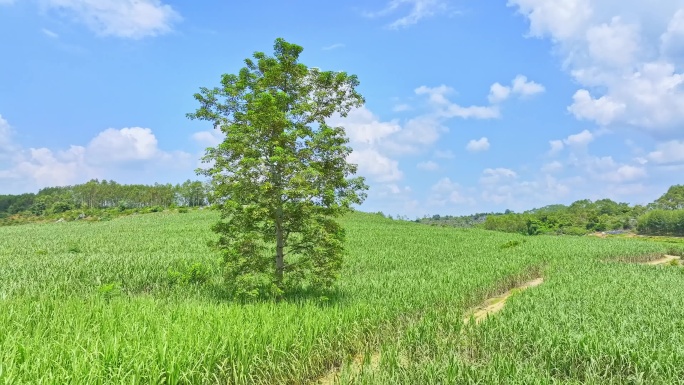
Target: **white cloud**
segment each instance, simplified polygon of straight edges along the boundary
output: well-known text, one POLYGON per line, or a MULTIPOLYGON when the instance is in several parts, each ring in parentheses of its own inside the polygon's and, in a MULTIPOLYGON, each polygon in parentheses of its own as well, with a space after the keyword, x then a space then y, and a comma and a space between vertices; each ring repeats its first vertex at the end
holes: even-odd
POLYGON ((428 200, 428 204, 432 206, 443 206, 447 204, 473 204, 474 200, 471 198, 466 196, 462 190, 461 186, 457 183, 453 182, 450 178, 446 177, 441 179, 431 187, 431 194, 428 200))
POLYGON ((508 4, 516 9, 530 21, 529 33, 533 36, 548 38, 554 43, 554 50, 563 57, 563 65, 580 86, 573 98, 573 103, 567 108, 579 119, 587 119, 600 125, 620 128, 631 126, 659 138, 677 139, 684 121, 684 74, 681 62, 684 57, 684 0, 649 2, 638 0, 610 0, 602 1, 580 0, 509 0, 508 4))
POLYGON ((428 95, 430 102, 439 105, 449 105, 450 103, 446 96, 447 95, 453 93, 454 90, 452 88, 445 85, 439 85, 441 86, 433 87, 421 86, 416 88, 414 92, 418 95, 428 95))
POLYGON ((429 115, 423 115, 409 119, 404 125, 404 127, 391 138, 382 145, 396 153, 414 153, 436 142, 442 132, 446 132, 447 128, 443 126, 439 120, 429 115))
POLYGON ((661 44, 661 51, 665 55, 669 57, 681 58, 682 54, 684 54, 684 9, 679 9, 673 16, 668 25, 667 31, 660 36, 661 44))
POLYGON ((558 153, 564 149, 564 144, 562 140, 552 140, 550 141, 549 142, 550 146, 549 155, 554 155, 558 153))
POLYGON ((607 125, 612 123, 622 116, 626 110, 626 104, 616 101, 610 96, 603 96, 597 99, 593 98, 587 90, 581 89, 576 92, 573 97, 574 103, 567 109, 574 114, 576 118, 581 119, 593 120, 601 125, 607 125))
POLYGON ((607 175, 606 180, 616 183, 621 183, 628 182, 636 180, 641 179, 647 176, 646 168, 628 165, 622 165, 614 172, 607 175))
POLYGON ((500 117, 500 112, 497 106, 473 106, 463 107, 457 104, 451 104, 443 113, 443 117, 449 118, 458 117, 466 119, 472 118, 477 119, 494 119, 500 117))
MULTIPOLYGON (((12 141, 10 125, 0 116, 0 159, 5 159, 6 167, 0 166, 0 184, 20 192, 48 186, 65 185, 84 182, 89 179, 111 177, 127 169, 126 165, 133 161, 137 173, 150 169, 158 171, 166 169, 189 169, 190 155, 181 151, 167 152, 158 149, 156 138, 150 129, 137 127, 105 130, 92 139, 87 146, 72 145, 66 150, 54 150, 47 148, 31 148, 25 149, 12 141)), ((131 172, 129 168, 120 182, 125 183, 131 172)))
POLYGON ((656 150, 648 154, 648 159, 658 164, 671 164, 684 163, 684 141, 673 140, 663 143, 657 145, 656 150))
MULTIPOLYGON (((617 187, 621 184, 646 178, 649 174, 643 164, 638 164, 634 165, 617 162, 612 156, 594 156, 584 152, 572 153, 568 163, 572 167, 588 180, 592 182, 596 182, 606 184, 610 184, 611 188, 617 187)), ((597 189, 594 193, 598 192, 597 189)))
POLYGON ((432 161, 422 161, 424 162, 419 162, 416 166, 418 169, 426 171, 434 171, 438 169, 439 169, 439 165, 436 162, 432 161))
POLYGON ((552 162, 544 164, 541 169, 542 172, 547 173, 554 173, 559 172, 563 170, 563 164, 558 161, 552 161, 552 162))
POLYGON ((498 103, 504 101, 514 94, 523 97, 527 97, 544 92, 546 88, 542 85, 533 81, 529 81, 525 75, 517 75, 513 80, 510 86, 504 86, 497 82, 491 85, 488 100, 492 103, 498 103))
POLYGON ((30 178, 38 187, 53 186, 60 186, 72 184, 80 180, 84 181, 97 175, 96 169, 88 165, 85 159, 85 148, 80 146, 71 146, 69 150, 65 151, 60 151, 56 153, 47 148, 29 149, 19 162, 15 165, 13 170, 15 179, 24 178, 30 178))
POLYGON ((455 154, 451 151, 447 150, 436 150, 434 154, 435 158, 444 159, 453 159, 455 158, 455 154))
POLYGON ((494 169, 488 168, 484 170, 480 179, 480 183, 487 184, 495 184, 500 182, 504 180, 508 180, 517 178, 517 173, 512 170, 505 168, 498 168, 494 169))
POLYGON ((594 140, 594 135, 587 130, 583 130, 583 131, 577 134, 569 135, 565 140, 564 138, 563 143, 569 146, 585 146, 594 140))
POLYGON ((417 144, 413 142, 407 143, 401 142, 400 135, 407 135, 404 128, 400 125, 398 120, 383 121, 366 107, 362 106, 351 111, 344 117, 336 115, 326 121, 331 126, 343 126, 350 140, 350 144, 353 150, 348 159, 352 163, 359 164, 358 173, 376 183, 373 187, 388 188, 386 184, 397 182, 403 178, 403 173, 399 168, 399 162, 389 156, 389 152, 399 153, 412 152, 417 144))
POLYGON ((144 160, 148 160, 156 157, 160 155, 160 151, 157 146, 157 139, 150 128, 133 127, 131 128, 123 128, 119 130, 110 128, 99 133, 89 144, 87 148, 89 158, 96 163, 121 162, 144 160))
POLYGON ((8 122, 0 114, 0 159, 5 157, 9 157, 14 148, 14 146, 12 138, 13 132, 8 122))
POLYGON ((506 86, 501 85, 500 83, 496 82, 490 88, 490 93, 487 99, 492 103, 497 103, 506 100, 509 96, 511 92, 511 88, 506 86))
POLYGON ((398 132, 402 129, 397 120, 386 122, 382 121, 366 107, 362 106, 349 112, 345 119, 337 115, 327 121, 332 126, 341 126, 345 128, 345 131, 352 143, 372 145, 377 143, 391 135, 398 132))
POLYGON ((363 149, 361 150, 355 150, 348 156, 348 161, 359 165, 358 173, 371 179, 376 182, 395 182, 403 179, 403 173, 399 170, 398 161, 388 158, 374 149, 363 149))
POLYGON ((614 16, 609 23, 605 23, 593 26, 588 29, 586 33, 586 38, 588 46, 588 51, 591 57, 599 63, 620 68, 623 68, 632 64, 635 56, 639 49, 639 29, 637 24, 624 24, 619 16, 614 16))
POLYGON ((137 39, 165 34, 171 31, 173 24, 181 19, 180 15, 169 5, 163 3, 159 0, 45 0, 44 4, 50 9, 54 9, 73 18, 79 22, 84 24, 98 35, 137 39))
POLYGON ((490 144, 487 137, 483 137, 477 140, 470 140, 467 145, 466 149, 471 152, 479 152, 486 151, 490 148, 490 144))
POLYGON ((406 104, 398 104, 393 107, 393 111, 396 112, 402 112, 411 110, 412 108, 410 105, 406 104))
POLYGON ((389 28, 394 29, 404 28, 416 24, 422 20, 444 12, 448 9, 447 2, 440 0, 390 0, 386 7, 380 11, 376 12, 371 12, 364 14, 368 17, 377 17, 386 16, 395 12, 404 5, 410 6, 410 10, 408 14, 395 20, 388 25, 389 28))
POLYGON ((544 37, 549 36, 556 40, 570 39, 576 36, 581 30, 593 14, 590 0, 563 0, 552 2, 544 0, 508 0, 509 6, 518 6, 518 11, 529 19, 530 23, 530 35, 538 37, 544 37))
POLYGON ((533 81, 528 81, 527 77, 521 75, 517 75, 512 84, 512 92, 521 96, 526 97, 545 92, 545 87, 542 85, 533 81))
POLYGON ((322 50, 332 50, 342 48, 346 47, 345 46, 345 44, 339 43, 335 43, 328 46, 323 47, 322 50))
POLYGON ((215 130, 210 130, 197 132, 192 135, 192 139, 199 144, 205 147, 214 147, 221 143, 225 139, 225 135, 218 129, 213 129, 215 130))
POLYGON ((457 117, 465 119, 473 118, 476 119, 492 119, 500 117, 500 112, 497 106, 470 106, 464 107, 448 100, 447 95, 453 93, 453 89, 445 85, 441 85, 437 87, 420 86, 414 90, 417 95, 428 95, 428 99, 435 109, 438 116, 447 119, 457 117))
POLYGON ((57 33, 56 33, 48 29, 44 28, 40 30, 42 31, 41 32, 48 37, 55 39, 60 37, 59 36, 57 33))

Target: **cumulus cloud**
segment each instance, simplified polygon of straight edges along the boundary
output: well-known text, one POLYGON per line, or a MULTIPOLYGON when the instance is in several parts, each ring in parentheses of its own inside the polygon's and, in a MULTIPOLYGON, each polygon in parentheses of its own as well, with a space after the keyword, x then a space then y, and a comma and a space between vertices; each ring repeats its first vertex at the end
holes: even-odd
POLYGON ((431 187, 431 193, 427 203, 432 206, 443 206, 447 204, 455 204, 459 205, 464 204, 474 204, 474 199, 466 195, 460 185, 454 182, 450 178, 446 177, 441 179, 431 187))
POLYGON ((10 175, 13 179, 30 178, 39 187, 68 185, 80 180, 83 181, 96 176, 97 172, 93 167, 88 164, 85 158, 85 148, 80 146, 71 146, 69 150, 53 152, 52 150, 45 148, 31 148, 20 155, 20 159, 10 171, 10 175))
POLYGON ((610 183, 612 187, 616 187, 624 183, 630 183, 647 177, 648 173, 643 164, 629 164, 618 162, 611 156, 596 156, 586 153, 573 153, 568 162, 569 166, 573 167, 589 180, 602 183, 610 183))
POLYGON ((14 148, 12 137, 13 132, 8 122, 0 114, 0 160, 4 157, 8 157, 14 148))
POLYGON ((657 2, 645 2, 638 0, 615 1, 561 0, 551 2, 544 0, 509 0, 509 5, 514 7, 529 20, 529 35, 549 39, 555 44, 555 49, 563 58, 563 65, 580 85, 568 109, 577 118, 592 121, 600 125, 618 128, 632 126, 656 137, 674 139, 679 133, 679 128, 684 122, 684 74, 679 64, 684 56, 684 0, 657 2))
POLYGON ((214 147, 221 143, 225 139, 225 135, 218 129, 202 131, 197 132, 192 135, 192 139, 197 143, 205 147, 214 147))
POLYGON ((652 161, 658 164, 673 164, 684 163, 684 141, 674 140, 659 144, 658 143, 656 150, 648 154, 648 160, 652 161))
POLYGON ((409 7, 409 13, 399 18, 387 25, 391 29, 398 29, 408 27, 417 23, 424 19, 432 17, 449 9, 446 1, 438 0, 390 0, 384 9, 377 12, 369 12, 365 13, 365 17, 384 17, 395 13, 401 8, 405 6, 409 7))
POLYGON ((574 103, 567 110, 574 114, 575 118, 581 119, 592 120, 601 125, 607 125, 613 122, 626 112, 626 104, 618 101, 608 95, 597 98, 593 98, 587 90, 583 89, 577 91, 573 96, 574 103))
POLYGON ((563 141, 561 140, 552 140, 548 142, 550 146, 549 155, 554 155, 558 153, 563 150, 565 146, 563 141))
POLYGON ((452 151, 448 150, 436 150, 434 154, 435 158, 444 159, 453 159, 455 158, 455 154, 452 151))
POLYGON ((398 161, 389 158, 375 149, 370 148, 355 150, 349 156, 348 161, 359 165, 358 174, 370 177, 373 181, 382 182, 395 182, 403 179, 403 173, 399 170, 398 161))
POLYGON ((541 169, 541 171, 548 174, 553 173, 559 172, 563 170, 563 164, 558 161, 552 161, 552 162, 544 164, 541 169))
POLYGON ((681 58, 684 53, 684 9, 679 9, 673 16, 668 25, 667 31, 660 36, 661 43, 661 52, 668 57, 673 58, 681 58))
POLYGON ((505 168, 498 168, 494 169, 490 168, 484 169, 480 179, 480 183, 485 184, 495 184, 505 180, 515 179, 518 175, 515 171, 505 168))
POLYGON ((490 87, 490 93, 487 99, 492 103, 497 103, 506 100, 509 96, 511 92, 511 88, 507 86, 504 86, 497 82, 490 87))
POLYGON ((438 118, 428 115, 422 115, 407 120, 400 131, 398 131, 381 145, 393 153, 401 154, 410 153, 415 153, 431 145, 437 141, 442 133, 447 131, 447 129, 438 118))
POLYGON ((565 139, 563 141, 564 144, 570 146, 585 146, 594 140, 594 136, 591 132, 587 130, 583 130, 583 131, 577 134, 570 135, 565 139))
POLYGON ((500 117, 500 112, 497 106, 462 106, 448 100, 447 95, 453 93, 453 89, 445 85, 441 85, 437 87, 420 86, 414 90, 417 95, 427 95, 429 101, 436 110, 436 114, 443 118, 453 118, 457 117, 467 119, 471 118, 476 119, 492 119, 500 117))
POLYGON ((513 81, 512 86, 512 92, 521 96, 525 97, 530 96, 541 93, 545 92, 545 87, 542 85, 533 81, 528 81, 527 77, 522 75, 518 75, 513 81))
POLYGON ((387 144, 395 141, 392 138, 404 129, 396 120, 387 122, 380 119, 365 106, 352 110, 346 117, 334 116, 327 121, 328 125, 344 127, 354 151, 350 154, 348 161, 359 165, 358 173, 374 182, 381 183, 397 182, 403 178, 403 173, 399 168, 399 162, 388 155, 387 144))
POLYGON ((526 76, 522 75, 517 75, 513 80, 510 86, 504 86, 497 82, 490 87, 490 93, 487 99, 492 103, 498 103, 506 100, 512 95, 517 95, 521 97, 527 97, 544 92, 546 88, 542 85, 533 81, 528 80, 526 76))
POLYGON ((622 165, 613 172, 606 175, 606 180, 616 183, 630 182, 639 179, 641 179, 647 176, 646 168, 637 166, 627 165, 622 165))
POLYGON ((46 148, 23 148, 12 140, 10 126, 0 115, 0 160, 5 160, 6 166, 0 166, 0 185, 19 191, 23 191, 50 186, 80 183, 92 178, 104 178, 122 171, 133 162, 138 172, 151 167, 156 170, 190 168, 190 155, 181 151, 167 152, 160 150, 156 138, 150 129, 137 127, 118 129, 108 129, 101 132, 85 146, 73 145, 66 150, 57 150, 46 148))
POLYGON ((44 0, 45 6, 80 22, 99 35, 138 39, 146 37, 161 35, 172 31, 173 24, 181 19, 180 15, 169 5, 159 0, 44 0))
POLYGON ((477 140, 470 140, 467 145, 466 149, 471 152, 479 152, 486 151, 490 148, 490 144, 487 137, 483 137, 477 140))
POLYGON ((425 171, 433 171, 438 170, 439 166, 436 162, 432 161, 422 161, 424 162, 420 162, 415 166, 419 169, 425 171))
POLYGON ((433 103, 439 105, 446 105, 450 104, 449 100, 445 96, 454 92, 453 88, 449 87, 445 85, 441 85, 436 87, 428 87, 423 85, 415 89, 414 92, 418 95, 428 95, 429 100, 433 103))
POLYGON ((103 131, 90 141, 87 150, 90 159, 96 163, 118 162, 122 162, 144 160, 148 160, 158 156, 160 151, 157 146, 158 142, 151 129, 138 127, 116 129, 110 128, 103 131))
POLYGON ((399 132, 402 128, 397 119, 386 122, 382 121, 367 108, 364 106, 353 110, 344 118, 337 115, 327 121, 329 125, 336 126, 343 126, 347 135, 352 143, 371 145, 377 144, 381 141, 394 133, 399 132))

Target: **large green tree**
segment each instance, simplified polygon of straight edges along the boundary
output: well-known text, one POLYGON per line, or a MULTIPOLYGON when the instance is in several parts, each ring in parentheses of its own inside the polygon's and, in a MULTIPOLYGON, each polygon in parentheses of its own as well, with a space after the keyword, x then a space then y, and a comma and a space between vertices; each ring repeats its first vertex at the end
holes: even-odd
POLYGON ((653 205, 656 208, 668 210, 675 210, 684 209, 684 185, 674 185, 669 188, 667 192, 656 200, 653 205))
POLYGON ((343 127, 330 127, 325 120, 335 114, 345 116, 353 108, 363 105, 364 98, 355 90, 359 83, 357 77, 343 72, 322 71, 298 62, 302 47, 277 38, 274 45, 274 57, 257 51, 238 74, 224 74, 217 88, 202 88, 194 96, 201 106, 189 118, 209 121, 225 134, 225 139, 216 147, 208 148, 202 160, 210 165, 198 172, 211 178, 214 190, 213 200, 221 211, 221 220, 212 228, 220 235, 217 245, 224 255, 227 286, 236 297, 279 296, 290 290, 329 288, 333 284, 342 264, 344 231, 334 219, 363 201, 367 187, 362 177, 354 177, 357 166, 346 161, 351 149, 343 127))

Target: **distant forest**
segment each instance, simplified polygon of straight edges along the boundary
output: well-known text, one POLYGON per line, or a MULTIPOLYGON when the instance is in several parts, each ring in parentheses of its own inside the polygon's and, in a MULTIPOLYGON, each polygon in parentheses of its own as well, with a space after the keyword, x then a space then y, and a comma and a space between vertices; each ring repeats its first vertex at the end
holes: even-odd
POLYGON ((29 193, 17 195, 0 195, 0 220, 9 218, 48 217, 66 213, 77 212, 81 213, 99 211, 122 212, 138 210, 155 211, 171 207, 194 207, 205 206, 209 204, 210 189, 208 185, 199 181, 187 181, 181 184, 157 184, 151 185, 131 184, 127 185, 111 181, 94 179, 86 183, 72 186, 43 188, 37 194, 29 193))
MULTIPOLYGON (((428 225, 458 227, 478 227, 491 230, 530 235, 583 235, 596 232, 618 233, 635 232, 646 235, 684 236, 684 185, 673 185, 664 195, 647 205, 631 205, 606 199, 592 201, 587 199, 577 201, 569 205, 555 204, 519 213, 508 210, 502 213, 480 213, 462 216, 438 215, 427 216, 414 221, 428 225)), ((80 185, 44 188, 35 193, 12 195, 0 195, 0 225, 18 224, 59 218, 64 220, 91 219, 105 220, 118 215, 154 212, 176 207, 182 212, 190 208, 211 205, 211 187, 208 183, 188 180, 181 184, 122 184, 112 181, 95 179, 80 185)), ((408 220, 405 216, 396 218, 408 220)))
POLYGON ((479 227, 492 230, 530 235, 552 234, 557 235, 583 235, 595 232, 620 233, 625 232, 636 232, 646 235, 684 236, 684 185, 675 185, 670 187, 664 195, 647 205, 637 205, 631 206, 627 203, 620 203, 607 199, 592 201, 587 199, 577 201, 569 205, 555 204, 515 214, 509 210, 503 213, 485 213, 463 216, 447 216, 433 215, 416 220, 416 222, 433 225, 460 227, 479 227))

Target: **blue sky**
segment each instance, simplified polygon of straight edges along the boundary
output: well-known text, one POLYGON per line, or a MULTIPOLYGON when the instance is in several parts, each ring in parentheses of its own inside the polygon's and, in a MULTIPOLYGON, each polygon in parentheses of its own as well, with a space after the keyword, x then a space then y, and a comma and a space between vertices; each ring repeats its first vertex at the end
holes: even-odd
POLYGON ((367 104, 343 119, 330 120, 345 127, 355 150, 351 157, 372 188, 362 210, 414 216, 526 209, 587 198, 647 203, 661 195, 670 185, 684 182, 684 0, 645 2, 638 0, 514 0, 504 1, 446 0, 391 0, 328 2, 312 1, 218 2, 186 2, 163 0, 0 0, 0 193, 33 192, 44 186, 78 184, 93 178, 114 179, 122 183, 180 182, 192 177, 204 148, 222 139, 207 123, 189 121, 184 116, 198 107, 192 96, 201 86, 215 87, 222 73, 235 73, 255 50, 270 53, 277 36, 304 47, 301 62, 327 70, 342 70, 358 75, 367 104))

